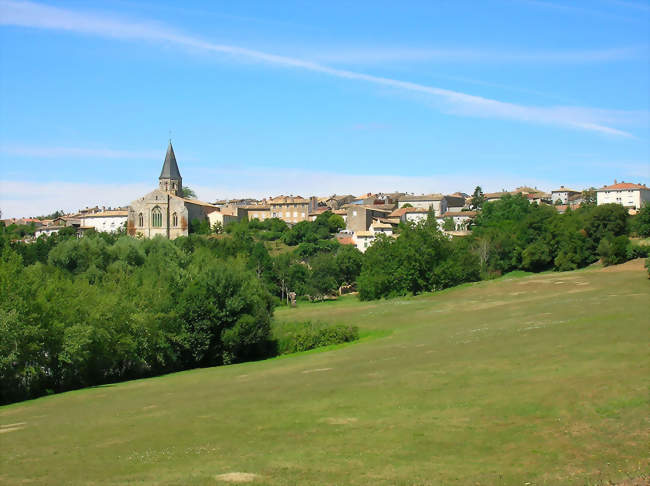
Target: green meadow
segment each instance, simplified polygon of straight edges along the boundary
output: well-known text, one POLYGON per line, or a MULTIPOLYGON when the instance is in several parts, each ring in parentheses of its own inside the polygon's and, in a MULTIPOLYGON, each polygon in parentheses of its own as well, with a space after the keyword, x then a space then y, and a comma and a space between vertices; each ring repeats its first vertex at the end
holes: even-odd
POLYGON ((650 282, 640 260, 614 267, 590 268, 574 272, 511 276, 415 297, 361 303, 354 297, 276 310, 276 323, 306 321, 358 325, 362 339, 354 343, 257 362, 198 370, 65 393, 0 408, 0 484, 65 484, 210 485, 242 483, 256 485, 545 485, 647 484, 650 467, 650 347, 650 282))

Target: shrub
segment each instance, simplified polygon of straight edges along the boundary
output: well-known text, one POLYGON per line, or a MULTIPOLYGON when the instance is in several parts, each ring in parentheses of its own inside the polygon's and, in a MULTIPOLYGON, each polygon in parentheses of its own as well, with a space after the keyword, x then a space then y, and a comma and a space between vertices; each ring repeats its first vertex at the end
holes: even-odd
POLYGON ((331 325, 308 321, 301 323, 286 323, 278 325, 274 330, 277 341, 277 349, 279 354, 286 354, 304 351, 330 345, 354 341, 359 338, 359 332, 357 326, 341 325, 343 324, 331 325))
POLYGON ((601 240, 598 246, 598 253, 601 258, 604 265, 606 266, 618 264, 625 262, 627 259, 627 249, 630 245, 629 238, 624 235, 614 237, 606 237, 601 240))

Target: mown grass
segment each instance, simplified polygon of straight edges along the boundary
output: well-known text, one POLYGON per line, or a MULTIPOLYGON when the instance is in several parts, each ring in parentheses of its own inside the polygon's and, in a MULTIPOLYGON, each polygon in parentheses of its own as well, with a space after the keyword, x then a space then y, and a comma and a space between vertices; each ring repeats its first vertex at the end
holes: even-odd
POLYGON ((276 312, 277 322, 315 321, 358 325, 363 339, 325 352, 316 350, 267 361, 192 371, 62 394, 0 408, 0 484, 224 484, 219 475, 232 472, 256 473, 254 484, 284 485, 325 484, 381 485, 494 484, 607 484, 644 476, 650 469, 649 403, 650 361, 648 354, 650 283, 639 261, 619 267, 508 278, 476 283, 434 294, 373 302, 360 302, 352 297, 316 304, 305 303, 276 312))

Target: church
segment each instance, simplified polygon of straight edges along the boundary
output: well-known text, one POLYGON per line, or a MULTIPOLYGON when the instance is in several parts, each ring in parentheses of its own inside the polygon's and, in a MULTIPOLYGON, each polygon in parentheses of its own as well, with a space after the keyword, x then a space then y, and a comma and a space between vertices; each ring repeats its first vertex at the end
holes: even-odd
POLYGON ((182 178, 177 163, 172 144, 170 140, 160 176, 158 188, 135 201, 130 204, 128 212, 127 231, 129 235, 151 238, 159 235, 169 239, 174 239, 180 236, 187 236, 189 232, 189 223, 195 219, 202 221, 208 218, 209 213, 219 210, 216 206, 196 200, 182 197, 182 178))

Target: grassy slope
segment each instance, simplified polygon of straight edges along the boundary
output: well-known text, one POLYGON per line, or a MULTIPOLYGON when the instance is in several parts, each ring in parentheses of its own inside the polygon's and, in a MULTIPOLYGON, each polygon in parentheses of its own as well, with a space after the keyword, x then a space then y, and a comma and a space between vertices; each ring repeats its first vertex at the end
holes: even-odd
POLYGON ((290 358, 179 373, 163 377, 73 392, 0 408, 0 483, 11 484, 27 479, 36 484, 220 484, 215 475, 236 471, 259 474, 254 484, 604 484, 608 481, 641 476, 650 469, 648 388, 650 373, 648 352, 650 284, 639 262, 611 269, 540 275, 474 284, 432 295, 370 303, 347 299, 278 311, 278 320, 312 319, 357 324, 363 331, 385 336, 326 352, 297 355, 290 358))

